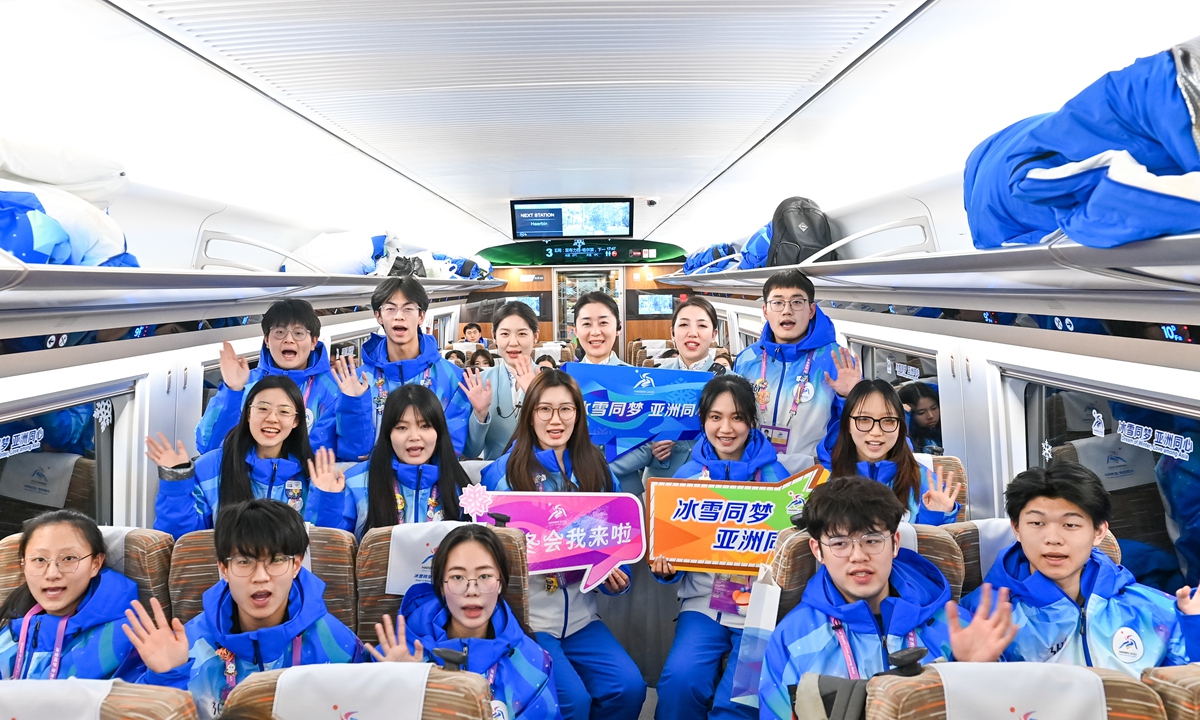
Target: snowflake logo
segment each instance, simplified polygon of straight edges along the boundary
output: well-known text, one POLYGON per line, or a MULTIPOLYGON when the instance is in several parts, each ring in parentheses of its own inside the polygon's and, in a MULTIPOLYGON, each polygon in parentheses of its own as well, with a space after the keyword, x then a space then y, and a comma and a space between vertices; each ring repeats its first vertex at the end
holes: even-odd
POLYGON ((1043 441, 1041 445, 1041 453, 1043 457, 1046 462, 1050 462, 1053 457, 1053 453, 1051 445, 1048 441, 1043 441))
POLYGON ((487 515, 493 499, 487 488, 482 485, 468 485, 462 492, 460 498, 460 505, 464 512, 477 520, 487 515))
POLYGON ((100 432, 106 432, 113 423, 113 418, 114 412, 112 403, 110 399, 105 399, 98 402, 94 405, 93 417, 100 426, 100 432))

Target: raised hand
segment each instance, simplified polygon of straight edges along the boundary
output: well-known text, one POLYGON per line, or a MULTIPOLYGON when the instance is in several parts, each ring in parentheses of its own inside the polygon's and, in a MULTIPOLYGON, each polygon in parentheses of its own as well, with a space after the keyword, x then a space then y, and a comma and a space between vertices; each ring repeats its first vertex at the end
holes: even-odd
POLYGON ((1193 593, 1191 586, 1186 586, 1176 591, 1177 605, 1180 611, 1186 615, 1191 615, 1200 614, 1200 600, 1196 597, 1199 593, 1193 593))
POLYGON ((226 340, 223 344, 219 354, 219 365, 223 383, 232 391, 241 391, 249 380, 250 370, 247 359, 238 356, 230 343, 226 340))
POLYGON ((536 378, 538 370, 533 364, 532 359, 526 355, 520 355, 516 359, 512 368, 515 374, 518 388, 524 392, 528 392, 528 388, 531 382, 536 378))
POLYGON ((315 452, 315 460, 308 460, 309 478, 316 487, 326 492, 339 493, 345 489, 345 473, 337 468, 335 454, 331 449, 322 447, 315 452))
POLYGON ((837 378, 831 377, 829 373, 825 372, 825 380, 839 396, 845 397, 862 378, 862 373, 856 357, 846 348, 840 346, 831 353, 837 372, 837 378))
POLYGON ((995 611, 990 613, 992 604, 992 586, 986 582, 982 587, 980 604, 968 627, 961 627, 957 606, 953 601, 947 603, 945 609, 950 636, 951 648, 954 660, 966 662, 989 662, 997 660, 1016 637, 1018 626, 1012 622, 1012 608, 1007 587, 1000 589, 995 611))
POLYGON ((189 656, 189 644, 183 623, 177 618, 168 623, 160 603, 155 597, 150 600, 153 613, 153 619, 138 600, 132 601, 132 608, 124 611, 129 624, 123 624, 122 629, 149 670, 156 673, 165 673, 186 663, 189 656))
POLYGON ((148 435, 146 438, 146 454, 157 466, 170 468, 186 464, 191 460, 181 440, 177 440, 176 447, 173 451, 170 442, 163 433, 158 432, 158 441, 148 435))
POLYGON ((621 568, 614 568, 605 579, 604 585, 610 592, 619 593, 625 590, 629 585, 629 577, 621 568))
POLYGON ((374 625, 378 641, 378 650, 369 643, 364 643, 366 648, 378 662, 422 662, 424 657, 423 647, 419 640, 414 640, 414 653, 409 653, 405 638, 405 621, 402 615, 398 615, 394 629, 390 614, 382 617, 382 624, 378 623, 374 625))
POLYGON ((463 382, 459 382, 459 387, 466 395, 475 412, 477 419, 481 422, 486 420, 493 396, 491 380, 483 381, 481 373, 465 372, 463 378, 463 382))
POLYGON ((944 513, 952 511, 956 505, 960 484, 954 481, 954 474, 951 470, 945 473, 946 478, 944 482, 940 479, 936 473, 932 474, 932 484, 922 497, 922 504, 930 510, 944 513))
POLYGON ((651 564, 651 569, 652 573, 659 577, 664 579, 672 577, 676 572, 672 564, 664 558, 659 557, 654 559, 651 564))
POLYGON ((360 375, 357 371, 359 367, 353 356, 339 356, 331 365, 331 371, 340 390, 344 394, 351 397, 360 397, 370 389, 370 380, 365 370, 360 375))
POLYGON ((662 441, 654 441, 651 445, 651 452, 654 458, 664 462, 669 460, 675 443, 670 440, 664 440, 662 441))

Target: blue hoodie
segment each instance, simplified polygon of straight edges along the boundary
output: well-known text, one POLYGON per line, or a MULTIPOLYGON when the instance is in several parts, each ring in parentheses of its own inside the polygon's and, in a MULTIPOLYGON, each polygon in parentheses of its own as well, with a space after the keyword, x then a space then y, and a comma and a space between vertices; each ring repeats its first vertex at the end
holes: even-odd
MULTIPOLYGON (((429 520, 428 513, 432 492, 440 477, 439 466, 435 463, 416 465, 403 464, 393 456, 391 463, 394 476, 398 481, 399 491, 404 500, 404 523, 421 523, 429 520)), ((346 488, 348 499, 353 505, 353 513, 356 517, 354 532, 359 541, 365 533, 368 518, 369 496, 369 472, 370 460, 358 464, 346 472, 346 488)), ((440 496, 433 508, 432 522, 445 519, 444 504, 440 496)))
POLYGON ((441 400, 455 453, 462 454, 467 437, 469 416, 474 410, 459 384, 463 378, 463 370, 442 357, 432 335, 420 334, 419 339, 419 352, 417 358, 389 362, 387 352, 387 337, 375 334, 363 344, 362 351, 363 367, 359 374, 365 371, 371 383, 370 391, 356 398, 343 394, 339 398, 338 415, 344 425, 343 434, 366 439, 367 447, 362 456, 368 455, 377 435, 387 394, 404 384, 417 383, 430 388, 441 400))
MULTIPOLYGON (((154 528, 170 534, 176 539, 189 532, 212 528, 218 503, 223 449, 203 454, 192 463, 175 468, 159 468, 160 481, 156 500, 154 528)), ((305 521, 318 526, 352 530, 355 518, 345 500, 346 489, 339 493, 327 492, 310 483, 298 460, 292 456, 274 459, 260 459, 253 447, 246 455, 245 461, 249 466, 252 492, 255 498, 269 498, 289 503, 300 511, 305 521)))
POLYGON ((453 639, 448 636, 446 629, 450 621, 449 611, 434 593, 430 583, 415 584, 405 595, 400 612, 405 617, 407 641, 411 652, 415 649, 414 640, 420 640, 428 660, 443 666, 443 661, 433 656, 431 650, 438 648, 467 653, 466 670, 489 678, 494 699, 505 704, 509 720, 561 720, 550 655, 522 630, 516 616, 503 598, 498 599, 491 621, 492 638, 476 639, 453 639))
POLYGON ((239 391, 231 390, 222 382, 216 395, 209 403, 196 430, 196 448, 201 454, 219 448, 227 435, 239 423, 243 405, 253 385, 266 376, 287 376, 296 383, 305 399, 305 418, 311 445, 314 450, 324 447, 334 450, 339 461, 356 461, 371 450, 371 439, 339 432, 339 424, 336 419, 340 390, 331 372, 330 364, 324 343, 318 342, 304 369, 284 370, 275 365, 267 345, 263 343, 258 366, 252 370, 244 388, 239 391))
MULTIPOLYGON (((914 630, 916 645, 930 649, 922 663, 951 658, 949 635, 944 609, 951 596, 949 583, 935 565, 910 550, 901 548, 893 562, 889 580, 893 593, 881 603, 883 634, 867 603, 861 600, 847 603, 822 564, 807 585, 800 603, 780 622, 771 636, 763 664, 759 693, 760 717, 764 719, 792 720, 792 708, 788 687, 797 684, 804 673, 813 673, 848 677, 848 667, 830 619, 842 621, 861 678, 866 679, 889 668, 886 655, 908 647, 907 635, 914 630), (881 634, 886 637, 886 652, 881 641, 881 634)), ((970 623, 970 613, 961 612, 963 625, 970 623)))
POLYGON ((761 340, 743 350, 736 359, 733 371, 753 383, 762 379, 762 358, 766 357, 766 380, 770 397, 766 411, 758 410, 759 426, 787 426, 790 430, 785 455, 803 455, 827 465, 837 436, 840 417, 844 401, 825 380, 825 373, 836 378, 837 370, 831 353, 838 348, 834 325, 818 306, 804 337, 794 344, 776 343, 769 323, 763 326, 761 340), (807 381, 812 384, 813 394, 809 402, 801 402, 795 416, 791 416, 791 406, 800 378, 811 355, 811 364, 807 381))
MULTIPOLYGON (((1144 668, 1187 664, 1190 657, 1200 657, 1200 617, 1180 614, 1174 597, 1135 582, 1134 575, 1095 548, 1082 571, 1080 590, 1086 601, 1082 608, 1047 577, 1032 569, 1019 543, 1013 543, 993 565, 985 580, 995 588, 1010 588, 1014 621, 1021 629, 1002 657, 1002 661, 1047 662, 1098 667, 1122 671, 1139 679, 1144 668)), ((981 599, 982 587, 963 599, 962 606, 974 611, 981 599)))
MULTIPOLYGON (((926 491, 930 489, 930 473, 926 467, 918 463, 920 474, 920 489, 910 495, 906 504, 908 509, 904 521, 908 522, 931 525, 942 525, 955 522, 960 508, 958 502, 951 511, 943 512, 928 509, 922 504, 921 499, 926 491)), ((869 462, 860 462, 856 464, 858 474, 864 477, 879 481, 890 489, 896 474, 896 464, 888 459, 873 463, 869 462)))
POLYGON ((192 693, 200 718, 207 720, 220 714, 223 705, 222 690, 226 688, 225 663, 217 654, 218 647, 228 649, 235 655, 237 684, 254 672, 292 667, 294 638, 300 637, 300 665, 362 662, 364 648, 352 631, 327 611, 323 598, 325 583, 303 567, 293 582, 289 595, 287 619, 281 625, 250 632, 233 632, 233 619, 236 607, 226 581, 221 580, 203 594, 203 612, 188 622, 185 628, 190 647, 188 661, 166 673, 147 672, 137 682, 188 690, 192 693))
MULTIPOLYGON (((90 583, 75 613, 68 618, 58 678, 104 679, 117 678, 132 682, 145 671, 139 656, 121 629, 126 619, 124 613, 138 597, 137 584, 117 572, 105 567, 90 583)), ((28 645, 20 672, 14 668, 24 618, 16 618, 0 631, 0 679, 12 679, 15 673, 20 679, 48 679, 60 618, 40 613, 31 618, 32 627, 27 637, 28 645)))

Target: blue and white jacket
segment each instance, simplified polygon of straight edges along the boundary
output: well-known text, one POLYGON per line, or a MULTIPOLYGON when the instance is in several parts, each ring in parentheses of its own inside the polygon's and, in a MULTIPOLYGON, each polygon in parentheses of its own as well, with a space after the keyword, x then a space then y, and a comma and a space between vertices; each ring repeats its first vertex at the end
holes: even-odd
MULTIPOLYGON (((925 466, 918 463, 920 474, 920 488, 908 497, 906 514, 903 521, 914 523, 932 525, 942 525, 955 522, 961 506, 956 501, 954 509, 947 512, 936 511, 925 507, 922 502, 923 494, 930 489, 931 473, 925 466)), ((891 489, 896 473, 896 464, 888 459, 876 462, 860 462, 856 464, 857 472, 860 476, 879 481, 891 489)))
POLYGON ((480 382, 491 382, 493 397, 484 421, 479 421, 473 410, 470 414, 468 422, 468 436, 463 452, 464 458, 478 458, 486 460, 493 460, 503 455, 516 429, 520 411, 513 399, 514 376, 502 359, 493 367, 485 369, 480 376, 480 382))
POLYGON ((300 665, 362 662, 363 646, 353 632, 327 610, 323 598, 325 583, 303 567, 293 582, 289 595, 287 619, 278 626, 247 632, 234 632, 234 614, 237 610, 226 581, 221 580, 203 594, 203 612, 188 622, 185 628, 190 647, 188 662, 165 673, 146 672, 139 683, 173 687, 191 692, 201 720, 209 720, 220 715, 224 704, 222 692, 227 686, 224 662, 216 652, 223 647, 233 653, 236 669, 236 685, 255 672, 293 667, 293 641, 299 637, 300 665))
POLYGON ((770 324, 764 324, 760 341, 744 349, 735 360, 734 371, 754 384, 762 378, 762 358, 766 357, 766 379, 770 397, 767 409, 758 412, 759 426, 786 426, 790 431, 785 456, 802 455, 827 465, 836 439, 844 401, 825 380, 825 373, 836 378, 837 370, 831 353, 838 349, 834 325, 818 306, 805 336, 795 343, 783 344, 775 342, 770 324), (790 415, 791 405, 810 355, 812 359, 808 377, 814 392, 809 402, 801 402, 794 417, 790 415))
MULTIPOLYGON (((201 456, 193 462, 174 468, 159 468, 160 481, 155 506, 156 516, 153 528, 170 534, 176 539, 189 532, 213 528, 219 500, 219 488, 223 449, 217 449, 201 456)), ((338 493, 326 492, 310 482, 299 461, 293 457, 269 459, 258 458, 256 449, 251 449, 245 457, 251 480, 251 489, 255 498, 268 498, 288 503, 300 512, 305 521, 318 526, 353 530, 355 517, 348 509, 345 489, 338 493)))
MULTIPOLYGON (((1190 657, 1200 657, 1200 616, 1183 615, 1176 607, 1176 598, 1138 583, 1127 569, 1112 562, 1102 551, 1094 549, 1081 574, 1081 594, 1086 600, 1082 607, 1048 578, 1032 569, 1019 543, 1015 543, 998 558, 985 579, 996 589, 1008 587, 1013 607, 1013 621, 1021 630, 1000 659, 1008 661, 1061 663, 1119 670, 1139 679, 1144 669, 1160 666, 1188 664, 1190 657)), ((962 600, 962 606, 974 611, 982 597, 981 587, 962 600)))
MULTIPOLYGON (((420 523, 430 521, 429 510, 433 510, 432 522, 445 519, 444 505, 440 497, 430 506, 433 490, 440 476, 439 467, 436 463, 417 465, 404 464, 393 456, 391 464, 399 492, 404 501, 404 523, 420 523)), ((354 525, 354 534, 360 541, 366 530, 369 502, 369 461, 363 461, 346 472, 346 485, 347 499, 353 506, 353 514, 356 518, 354 525)))
POLYGON ((384 335, 374 335, 363 344, 362 351, 363 366, 359 373, 365 372, 371 384, 370 390, 357 398, 342 394, 339 399, 338 415, 344 425, 343 434, 367 439, 368 448, 362 455, 368 455, 378 434, 384 404, 388 393, 405 384, 416 383, 430 388, 441 400, 455 452, 461 454, 467 439, 468 417, 473 411, 469 401, 459 386, 465 371, 442 357, 432 335, 420 334, 420 352, 416 358, 398 361, 388 361, 387 340, 384 335))
MULTIPOLYGON (((594 592, 583 593, 580 588, 584 570, 559 573, 559 587, 553 592, 547 591, 543 575, 531 576, 529 598, 531 629, 536 632, 544 632, 561 639, 574 634, 599 618, 594 592)), ((569 453, 564 451, 562 468, 553 450, 535 451, 535 457, 545 470, 535 478, 535 484, 544 492, 565 492, 577 486, 569 453)), ((490 491, 512 491, 507 476, 507 467, 510 455, 506 454, 483 469, 481 483, 490 491)), ((622 492, 620 480, 609 471, 614 492, 622 492)), ((632 586, 632 575, 627 567, 623 567, 631 582, 621 594, 627 593, 632 586)), ((613 595, 601 584, 598 591, 613 595)))
POLYGON ((446 628, 450 620, 449 611, 434 593, 430 583, 415 584, 405 595, 400 612, 404 617, 409 652, 415 651, 414 640, 420 640, 429 661, 442 665, 443 661, 430 652, 438 648, 467 653, 467 663, 464 670, 476 673, 489 679, 494 700, 505 704, 509 720, 561 720, 550 655, 524 632, 511 608, 503 598, 499 598, 491 619, 492 638, 478 639, 455 639, 448 636, 446 628))
MULTIPOLYGON (((943 606, 952 598, 949 583, 935 565, 910 550, 901 548, 893 561, 890 579, 892 593, 881 605, 882 629, 864 600, 847 603, 822 564, 807 585, 800 603, 780 622, 771 636, 763 663, 759 692, 760 717, 764 720, 792 720, 792 704, 788 688, 798 684, 802 674, 811 673, 848 677, 848 665, 832 625, 834 619, 843 624, 854 661, 863 680, 890 668, 886 655, 908 647, 908 633, 913 633, 916 645, 930 649, 922 664, 951 658, 949 630, 943 606)), ((963 625, 970 622, 970 613, 960 612, 963 625)))

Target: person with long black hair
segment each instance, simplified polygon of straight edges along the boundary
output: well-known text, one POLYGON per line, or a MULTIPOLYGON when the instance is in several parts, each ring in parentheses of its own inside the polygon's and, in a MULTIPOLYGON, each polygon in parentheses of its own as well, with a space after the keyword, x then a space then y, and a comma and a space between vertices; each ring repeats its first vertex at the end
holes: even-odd
POLYGON ((346 482, 348 497, 354 508, 354 531, 359 540, 370 528, 394 526, 398 524, 458 520, 460 516, 459 494, 470 483, 465 471, 458 462, 441 404, 434 392, 420 385, 410 384, 401 386, 389 394, 384 405, 380 430, 369 460, 355 466, 348 471, 346 482))
POLYGON ((212 528, 218 507, 263 497, 282 501, 301 513, 304 520, 319 526, 351 530, 354 518, 346 513, 344 474, 337 469, 333 451, 323 447, 314 456, 307 433, 296 430, 305 414, 304 400, 298 385, 286 376, 272 375, 263 378, 251 388, 238 425, 231 430, 220 447, 202 455, 193 463, 180 440, 172 450, 169 440, 160 432, 158 440, 146 437, 147 455, 159 467, 159 481, 154 528, 168 533, 177 539, 188 532, 212 528))

